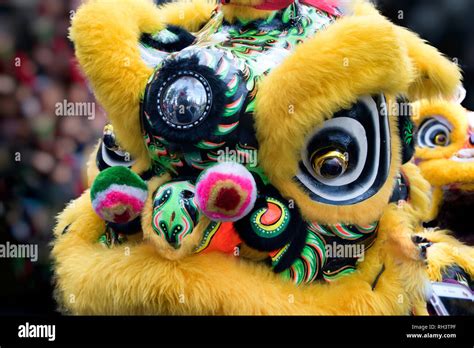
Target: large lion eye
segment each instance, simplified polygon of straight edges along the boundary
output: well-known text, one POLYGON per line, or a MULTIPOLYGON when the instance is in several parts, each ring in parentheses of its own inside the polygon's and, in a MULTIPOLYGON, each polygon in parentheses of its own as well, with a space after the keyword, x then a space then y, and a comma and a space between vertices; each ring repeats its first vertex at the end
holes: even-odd
POLYGON ((203 77, 196 73, 186 72, 191 75, 178 74, 170 78, 159 91, 158 110, 163 120, 169 125, 174 128, 184 129, 193 127, 199 124, 208 115, 212 102, 212 96, 209 84, 203 77))
POLYGON ((368 97, 362 98, 348 110, 342 110, 334 115, 335 116, 313 131, 307 139, 301 154, 300 169, 296 176, 296 180, 313 200, 327 204, 340 205, 354 204, 375 195, 387 180, 390 166, 390 134, 388 118, 382 111, 386 110, 384 96, 374 98, 368 97))
POLYGON ((451 142, 451 135, 452 127, 450 123, 445 119, 439 116, 434 116, 436 117, 429 118, 424 121, 420 127, 417 134, 417 146, 427 148, 443 147, 448 146, 451 142))

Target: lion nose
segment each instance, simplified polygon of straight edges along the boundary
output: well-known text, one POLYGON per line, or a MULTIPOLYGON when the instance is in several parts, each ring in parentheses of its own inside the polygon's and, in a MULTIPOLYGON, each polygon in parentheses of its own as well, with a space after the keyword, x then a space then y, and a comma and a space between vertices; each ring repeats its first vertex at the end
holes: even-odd
POLYGON ((464 160, 470 160, 474 159, 474 149, 472 148, 465 148, 460 150, 456 153, 456 157, 459 159, 464 160))
POLYGON ((469 142, 471 146, 474 146, 474 133, 472 134, 471 134, 469 138, 469 142))

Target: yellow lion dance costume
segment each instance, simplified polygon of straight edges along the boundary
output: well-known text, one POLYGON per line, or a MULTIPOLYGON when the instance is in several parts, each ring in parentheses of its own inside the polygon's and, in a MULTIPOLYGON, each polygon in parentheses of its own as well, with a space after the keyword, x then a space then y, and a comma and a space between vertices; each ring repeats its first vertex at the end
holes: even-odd
POLYGON ((474 180, 474 113, 464 108, 461 104, 467 92, 461 86, 455 96, 449 99, 439 98, 419 101, 413 104, 414 120, 418 130, 416 138, 417 146, 415 161, 419 166, 424 177, 429 181, 433 188, 433 201, 432 210, 429 220, 434 220, 437 226, 453 230, 458 236, 472 239, 472 229, 470 225, 471 219, 468 212, 472 209, 473 204, 474 180))
POLYGON ((57 287, 57 299, 64 313, 82 314, 300 315, 394 315, 425 314, 429 280, 440 280, 444 269, 455 263, 473 275, 472 251, 455 240, 437 232, 424 232, 420 225, 430 210, 429 186, 409 159, 409 141, 403 140, 407 125, 392 115, 391 107, 401 94, 413 100, 451 94, 460 82, 459 69, 414 34, 387 21, 367 2, 344 3, 313 0, 298 1, 232 0, 218 5, 197 0, 158 7, 148 0, 92 0, 84 4, 73 19, 71 35, 80 64, 111 121, 87 168, 91 188, 59 214, 53 250, 57 287))

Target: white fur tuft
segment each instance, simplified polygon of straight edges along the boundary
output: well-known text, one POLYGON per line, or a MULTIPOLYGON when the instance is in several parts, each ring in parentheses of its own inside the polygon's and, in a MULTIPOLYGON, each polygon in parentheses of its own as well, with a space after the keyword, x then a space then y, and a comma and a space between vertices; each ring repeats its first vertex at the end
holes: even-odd
POLYGON ((349 16, 353 14, 354 12, 354 7, 356 2, 353 0, 339 0, 338 7, 338 8, 342 13, 345 16, 349 16))

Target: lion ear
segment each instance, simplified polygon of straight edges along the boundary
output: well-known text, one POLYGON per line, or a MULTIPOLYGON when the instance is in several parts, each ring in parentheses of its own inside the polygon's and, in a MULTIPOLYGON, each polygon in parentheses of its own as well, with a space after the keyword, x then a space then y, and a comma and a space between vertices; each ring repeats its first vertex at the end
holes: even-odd
POLYGON ((414 79, 410 85, 408 92, 408 97, 412 100, 437 98, 441 97, 446 98, 450 98, 454 95, 457 88, 461 83, 462 77, 461 72, 458 66, 440 53, 437 49, 429 45, 416 34, 402 27, 397 27, 403 40, 406 44, 408 54, 412 61, 414 69, 414 79))
POLYGON ((103 0, 101 1, 89 1, 80 7, 73 19, 70 31, 70 37, 74 44, 76 56, 81 67, 88 79, 98 101, 106 111, 108 117, 114 126, 118 138, 126 151, 136 158, 146 158, 145 150, 141 136, 139 113, 140 96, 143 92, 149 77, 154 70, 145 64, 140 53, 138 41, 142 33, 160 31, 163 27, 160 18, 159 10, 152 1, 144 0, 131 0, 113 1, 103 0))
MULTIPOLYGON (((451 98, 455 94, 456 88, 460 85, 462 78, 459 67, 440 53, 437 49, 429 45, 416 34, 400 26, 395 26, 397 29, 401 38, 405 45, 413 65, 414 79, 410 85, 407 95, 411 101, 426 98, 434 98, 438 97, 451 98)), ((379 14, 373 4, 366 0, 353 0, 353 14, 356 16, 367 16, 379 14)))
POLYGON ((461 84, 459 84, 456 89, 454 93, 451 98, 451 102, 452 101, 457 104, 459 104, 461 105, 465 99, 467 94, 467 92, 463 85, 461 84))
POLYGON ((77 59, 92 87, 98 101, 106 111, 121 146, 135 158, 147 165, 148 157, 142 138, 139 112, 140 102, 148 81, 157 63, 163 57, 154 55, 142 47, 151 44, 141 45, 140 41, 166 31, 168 35, 189 43, 190 39, 186 31, 170 25, 182 26, 185 30, 197 30, 201 24, 209 18, 215 3, 210 0, 199 0, 175 2, 159 7, 151 0, 96 0, 86 2, 80 7, 73 19, 70 31, 70 37, 74 44, 77 59))

